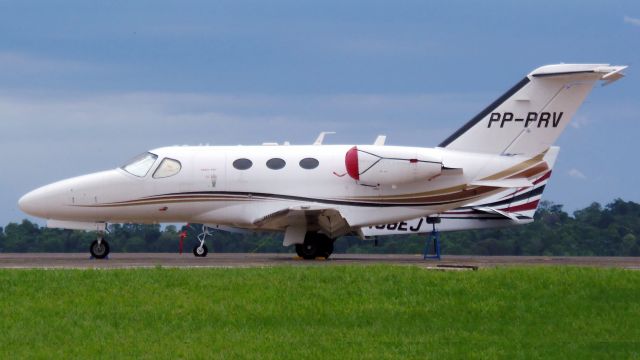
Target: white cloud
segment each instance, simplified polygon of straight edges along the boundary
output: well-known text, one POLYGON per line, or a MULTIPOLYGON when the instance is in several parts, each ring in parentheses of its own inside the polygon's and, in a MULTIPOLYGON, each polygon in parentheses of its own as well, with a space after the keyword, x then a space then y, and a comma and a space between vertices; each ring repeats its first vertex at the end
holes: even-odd
POLYGON ((165 93, 140 92, 93 95, 68 94, 64 95, 32 94, 17 94, 0 90, 0 111, 2 115, 0 138, 13 134, 20 134, 5 140, 48 138, 52 137, 82 139, 100 129, 105 133, 118 133, 120 137, 136 137, 139 132, 150 134, 142 141, 151 142, 178 140, 182 143, 209 142, 213 143, 279 141, 288 140, 299 143, 313 140, 319 131, 339 131, 333 140, 349 143, 368 141, 381 132, 386 133, 392 143, 432 146, 460 126, 483 105, 475 94, 347 94, 325 95, 292 95, 165 93))
POLYGON ((405 56, 415 56, 427 54, 431 51, 435 51, 437 48, 435 44, 429 41, 422 39, 414 39, 410 40, 406 39, 388 38, 345 37, 347 38, 332 39, 327 46, 334 50, 350 53, 373 55, 397 55, 401 54, 405 56))
POLYGON ((69 60, 57 59, 36 56, 29 54, 18 52, 4 51, 0 51, 0 67, 5 72, 13 72, 33 74, 52 73, 57 73, 71 71, 75 72, 86 71, 94 71, 99 69, 97 65, 85 62, 69 60))
POLYGON ((586 175, 579 170, 574 168, 573 168, 569 170, 568 173, 569 176, 574 178, 583 180, 587 178, 586 175))
POLYGON ((624 16, 624 23, 630 24, 636 26, 640 26, 640 20, 639 18, 635 18, 627 16, 624 16))
POLYGON ((590 119, 586 116, 582 115, 576 115, 572 120, 570 124, 573 128, 578 129, 582 128, 590 124, 591 123, 590 119))

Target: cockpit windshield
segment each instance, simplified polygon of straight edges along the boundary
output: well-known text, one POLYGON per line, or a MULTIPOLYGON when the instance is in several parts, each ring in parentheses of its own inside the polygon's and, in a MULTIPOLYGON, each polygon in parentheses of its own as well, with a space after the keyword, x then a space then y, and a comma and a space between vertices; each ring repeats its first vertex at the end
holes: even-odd
POLYGON ((140 177, 145 177, 159 156, 148 152, 139 155, 134 158, 126 164, 121 167, 124 170, 133 175, 140 177))
POLYGON ((173 176, 180 172, 182 166, 180 162, 176 160, 168 158, 163 159, 153 175, 153 178, 165 178, 173 176))

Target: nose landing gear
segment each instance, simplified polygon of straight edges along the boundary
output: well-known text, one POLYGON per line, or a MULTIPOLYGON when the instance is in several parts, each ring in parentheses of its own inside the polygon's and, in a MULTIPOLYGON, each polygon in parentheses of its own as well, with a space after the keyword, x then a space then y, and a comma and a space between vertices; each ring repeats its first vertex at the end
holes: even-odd
POLYGON ((196 246, 193 248, 193 252, 194 256, 199 257, 206 257, 208 253, 208 249, 206 245, 207 244, 202 244, 198 246, 196 246))
POLYGON ((200 244, 195 246, 193 249, 193 252, 194 256, 199 257, 206 257, 208 253, 208 249, 205 243, 207 236, 212 236, 211 231, 209 227, 205 225, 202 225, 202 231, 197 237, 200 244))
POLYGON ((108 257, 110 250, 108 242, 104 239, 102 234, 100 234, 97 239, 93 241, 89 249, 91 254, 92 258, 99 259, 103 259, 108 257))

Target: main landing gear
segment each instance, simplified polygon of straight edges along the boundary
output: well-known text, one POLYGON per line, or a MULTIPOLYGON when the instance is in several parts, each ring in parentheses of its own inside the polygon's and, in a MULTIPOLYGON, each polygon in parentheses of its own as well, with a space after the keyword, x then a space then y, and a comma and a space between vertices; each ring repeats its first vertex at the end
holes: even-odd
POLYGON ((295 245, 296 252, 298 256, 304 259, 309 260, 319 257, 329 258, 334 249, 334 242, 335 240, 323 234, 312 232, 308 232, 305 236, 304 243, 295 245))
POLYGON ((99 259, 103 259, 107 257, 110 251, 108 242, 104 239, 103 234, 99 234, 97 239, 92 242, 90 246, 90 251, 92 258, 99 259))

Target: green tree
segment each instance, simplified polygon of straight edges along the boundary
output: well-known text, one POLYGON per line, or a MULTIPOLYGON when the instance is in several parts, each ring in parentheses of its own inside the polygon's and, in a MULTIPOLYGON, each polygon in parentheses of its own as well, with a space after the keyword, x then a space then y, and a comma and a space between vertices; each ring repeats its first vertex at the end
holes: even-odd
MULTIPOLYGON (((574 212, 572 216, 564 211, 561 205, 546 201, 541 203, 535 215, 535 221, 528 225, 509 228, 451 232, 441 234, 443 254, 529 255, 589 255, 640 256, 640 204, 616 199, 604 207, 596 203, 574 212)), ((10 223, 0 230, 0 252, 46 251, 51 252, 86 252, 91 242, 95 240, 97 233, 90 232, 43 228, 25 219, 20 223, 10 223)), ((179 230, 173 224, 162 229, 158 224, 112 224, 107 238, 114 251, 177 252, 181 231, 186 230, 188 236, 184 248, 188 253, 197 243, 197 236, 202 232, 202 225, 192 224, 179 230)), ((209 248, 214 252, 293 252, 293 247, 281 247, 283 234, 274 232, 252 233, 231 233, 215 231, 207 241, 209 248)), ((400 236, 381 237, 376 241, 364 241, 352 236, 346 236, 337 240, 334 247, 336 253, 423 253, 427 235, 406 235, 400 236)))

